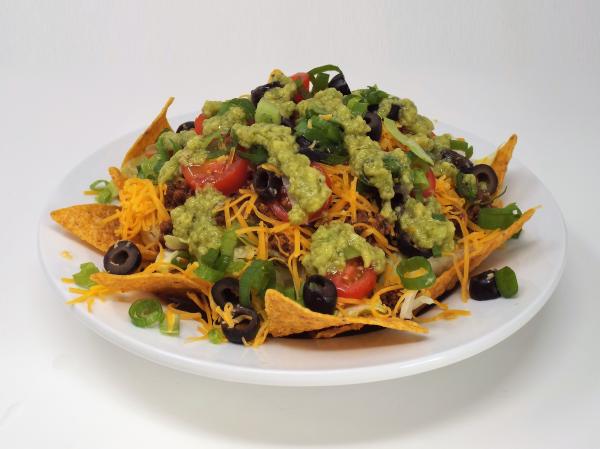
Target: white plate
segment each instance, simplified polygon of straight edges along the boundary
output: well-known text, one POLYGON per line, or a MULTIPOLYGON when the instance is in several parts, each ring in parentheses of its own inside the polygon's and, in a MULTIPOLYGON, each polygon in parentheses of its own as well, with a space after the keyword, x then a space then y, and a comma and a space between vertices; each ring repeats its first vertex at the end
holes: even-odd
MULTIPOLYGON (((539 205, 543 206, 527 224, 519 240, 513 240, 491 257, 482 268, 509 265, 518 273, 520 290, 517 298, 463 304, 456 293, 445 301, 452 307, 470 309, 472 316, 455 320, 429 324, 430 333, 424 337, 388 330, 326 340, 271 339, 257 350, 231 344, 213 345, 205 341, 186 344, 185 337, 195 334, 192 323, 183 326, 181 338, 162 336, 157 329, 140 329, 130 324, 127 304, 110 301, 96 302, 93 313, 88 313, 84 305, 68 306, 86 325, 111 342, 133 353, 160 364, 188 372, 223 380, 261 384, 298 386, 351 384, 378 381, 416 374, 454 363, 492 347, 516 331, 536 314, 554 291, 563 270, 566 245, 566 231, 560 210, 550 193, 533 173, 516 160, 512 160, 507 178, 508 190, 505 200, 517 201, 523 209, 539 205)), ((102 257, 62 231, 49 217, 50 210, 91 201, 81 194, 93 180, 107 177, 106 167, 119 164, 125 152, 141 130, 123 137, 103 147, 72 170, 59 185, 42 216, 39 231, 39 247, 41 259, 51 281, 65 301, 73 297, 60 279, 76 273, 81 262, 92 261, 101 267, 102 257), (59 255, 66 249, 75 257, 68 261, 59 255)), ((468 133, 440 124, 439 129, 467 138, 481 156, 493 151, 496 147, 468 133)), ((171 123, 178 124, 192 117, 175 118, 171 123)))

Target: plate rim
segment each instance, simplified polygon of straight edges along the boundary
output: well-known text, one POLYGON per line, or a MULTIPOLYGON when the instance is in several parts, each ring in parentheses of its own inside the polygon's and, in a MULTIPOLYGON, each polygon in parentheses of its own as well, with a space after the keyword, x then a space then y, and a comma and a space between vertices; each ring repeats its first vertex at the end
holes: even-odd
MULTIPOLYGON (((422 356, 409 361, 392 362, 360 367, 327 369, 323 370, 291 370, 237 366, 216 361, 189 358, 145 343, 128 334, 115 329, 105 322, 84 311, 82 307, 69 307, 69 312, 75 315, 80 322, 100 336, 118 347, 147 360, 172 369, 220 380, 251 384, 279 386, 332 386, 358 384, 382 381, 414 375, 452 365, 489 349, 515 333, 531 320, 549 300, 561 280, 566 264, 566 254, 568 243, 568 235, 564 216, 554 196, 538 176, 517 158, 513 158, 546 192, 559 217, 557 224, 562 248, 560 252, 560 264, 553 278, 536 297, 536 301, 529 305, 521 312, 508 321, 470 342, 438 352, 433 356, 422 356)), ((64 291, 57 279, 53 278, 43 256, 42 247, 42 230, 49 220, 50 203, 57 195, 65 177, 103 149, 142 131, 136 130, 110 140, 87 155, 66 172, 50 192, 38 221, 37 250, 40 263, 46 276, 60 296, 64 300, 64 291)), ((438 124, 475 137, 482 142, 489 142, 473 133, 439 122, 438 124)), ((171 120, 184 119, 193 115, 189 113, 176 116, 171 120)))

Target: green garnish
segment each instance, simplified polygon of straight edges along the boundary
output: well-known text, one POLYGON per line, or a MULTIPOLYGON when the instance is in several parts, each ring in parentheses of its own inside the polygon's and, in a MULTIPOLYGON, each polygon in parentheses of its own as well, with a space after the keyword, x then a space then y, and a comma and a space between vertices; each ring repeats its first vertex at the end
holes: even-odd
POLYGON ((219 344, 223 343, 227 340, 226 339, 222 332, 220 328, 214 327, 208 332, 207 337, 208 335, 208 340, 213 344, 219 344))
POLYGON ((249 99, 245 98, 236 98, 229 100, 222 103, 216 115, 222 115, 226 113, 230 108, 235 106, 239 107, 244 110, 247 120, 253 120, 256 112, 255 108, 253 104, 249 99))
POLYGON ((274 265, 271 261, 259 260, 254 260, 244 272, 240 278, 240 288, 239 292, 240 304, 246 307, 251 307, 251 293, 254 292, 261 297, 263 297, 266 289, 275 287, 276 274, 274 265))
POLYGON ((516 275, 514 271, 510 267, 506 266, 496 271, 495 275, 496 285, 500 294, 506 298, 512 298, 517 294, 518 290, 518 283, 516 275))
POLYGON ((457 193, 462 197, 470 201, 472 201, 476 198, 478 189, 476 179, 473 174, 465 174, 462 172, 458 172, 455 179, 456 189, 457 193), (472 179, 469 182, 469 176, 472 179))
POLYGON ((143 327, 144 328, 153 326, 161 322, 164 316, 162 306, 158 300, 154 299, 138 299, 129 307, 129 315, 133 324, 139 327, 143 327))
POLYGON ((91 191, 97 192, 96 197, 96 202, 103 204, 108 204, 118 197, 118 190, 115 184, 111 181, 107 181, 101 179, 93 182, 89 187, 91 191))
POLYGON ((236 153, 239 157, 247 160, 251 162, 256 165, 260 165, 268 161, 268 152, 263 146, 259 145, 253 145, 246 151, 241 151, 239 149, 236 153))
POLYGON ((341 69, 337 65, 328 64, 326 65, 320 66, 312 69, 307 72, 313 87, 311 92, 314 96, 315 93, 325 89, 328 87, 329 79, 329 72, 333 72, 342 73, 341 69))
POLYGON ((172 336, 178 336, 180 333, 180 315, 173 313, 172 314, 166 314, 165 315, 160 323, 159 329, 162 334, 172 336), (167 319, 169 315, 170 315, 171 320, 167 319))
POLYGON ((214 268, 220 271, 225 271, 233 259, 234 250, 236 246, 238 241, 236 233, 234 229, 229 229, 224 232, 222 238, 219 252, 221 253, 218 258, 215 262, 214 268))
POLYGON ((196 276, 197 276, 209 282, 214 283, 221 279, 226 275, 224 271, 217 270, 213 268, 208 265, 200 265, 194 272, 196 276))
POLYGON ((76 285, 82 288, 88 289, 97 284, 92 280, 90 278, 91 275, 100 271, 95 264, 91 262, 87 262, 80 265, 80 272, 73 274, 73 279, 76 285))
POLYGON ((401 261, 397 267, 397 272, 405 288, 411 290, 420 290, 429 287, 434 284, 436 277, 428 260, 421 256, 415 256, 401 261), (414 275, 414 272, 424 271, 424 273, 414 275))
POLYGON ((466 141, 460 140, 450 140, 450 149, 457 151, 465 152, 465 156, 468 160, 472 157, 473 153, 473 147, 469 145, 466 141))
POLYGON ((502 208, 481 208, 478 215, 477 222, 478 226, 485 229, 507 229, 522 216, 522 212, 514 202, 502 208))
POLYGON ((429 154, 422 149, 420 145, 416 143, 413 139, 405 135, 399 131, 396 125, 396 122, 388 118, 383 118, 384 126, 389 133, 399 142, 409 148, 410 151, 417 157, 428 164, 433 165, 434 163, 429 154))

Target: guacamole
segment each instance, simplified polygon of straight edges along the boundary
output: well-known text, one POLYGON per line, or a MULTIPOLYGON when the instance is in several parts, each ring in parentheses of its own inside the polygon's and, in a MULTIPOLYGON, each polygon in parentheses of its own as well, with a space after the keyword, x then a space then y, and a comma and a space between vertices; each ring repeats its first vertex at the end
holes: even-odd
POLYGON ((312 236, 310 253, 305 256, 302 261, 303 266, 310 272, 322 275, 339 272, 344 268, 347 260, 357 257, 361 257, 365 267, 372 267, 376 273, 382 273, 385 267, 385 254, 383 250, 370 244, 362 237, 355 233, 354 229, 350 224, 338 222, 332 222, 318 228, 312 236))
POLYGON ((254 145, 260 145, 267 149, 269 157, 268 162, 278 167, 289 178, 288 194, 294 203, 288 214, 290 222, 296 224, 306 222, 310 214, 319 210, 330 196, 331 191, 325 182, 325 178, 321 172, 310 165, 310 160, 305 156, 298 153, 298 147, 289 127, 263 123, 258 123, 250 126, 238 125, 234 126, 233 130, 241 146, 248 148, 254 145))
POLYGON ((158 179, 158 183, 165 183, 171 180, 180 174, 180 168, 182 165, 201 164, 206 160, 207 156, 206 148, 214 138, 214 135, 204 136, 197 136, 193 130, 194 136, 187 141, 183 149, 175 152, 171 158, 163 165, 159 172, 158 179))
POLYGON ((443 217, 440 204, 433 197, 422 203, 410 197, 406 202, 401 216, 399 222, 402 230, 408 234, 416 245, 422 248, 431 249, 435 246, 439 247, 442 252, 448 252, 454 250, 454 236, 455 230, 454 225, 443 217))
POLYGON ((225 201, 226 197, 212 187, 208 186, 203 189, 196 192, 195 196, 188 198, 184 204, 174 209, 170 212, 173 225, 173 235, 182 241, 187 243, 190 254, 197 259, 202 255, 210 248, 219 249, 224 229, 216 224, 215 217, 216 214, 215 209, 225 201))
POLYGON ((204 120, 203 124, 202 135, 207 136, 212 134, 218 131, 222 134, 228 133, 234 124, 246 124, 246 112, 241 107, 235 106, 231 106, 225 113, 214 115, 204 120))

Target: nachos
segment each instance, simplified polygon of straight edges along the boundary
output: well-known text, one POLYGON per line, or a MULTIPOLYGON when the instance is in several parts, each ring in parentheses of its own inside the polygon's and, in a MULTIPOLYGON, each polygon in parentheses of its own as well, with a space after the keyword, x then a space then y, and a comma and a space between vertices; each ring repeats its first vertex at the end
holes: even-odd
POLYGON ((370 326, 426 334, 426 322, 468 315, 468 310, 450 309, 440 299, 458 285, 463 299, 483 300, 516 296, 518 289, 516 274, 508 266, 472 275, 487 256, 518 235, 535 210, 522 211, 515 203, 503 204, 504 180, 517 138, 512 136, 482 163, 473 160, 473 147, 461 137, 435 133, 433 121, 419 113, 414 103, 373 86, 351 90, 341 69, 329 65, 289 76, 275 69, 266 83, 253 89, 250 94, 223 101, 206 101, 196 119, 172 128, 166 117, 172 98, 126 153, 120 167, 109 168, 110 180, 96 180, 86 193, 95 195, 97 203, 73 206, 51 212, 54 220, 64 229, 104 254, 102 270, 91 263, 83 263, 80 272, 65 281, 78 284, 70 290, 79 295, 70 302, 86 302, 90 308, 95 298, 106 298, 118 292, 144 291, 148 297, 133 302, 128 313, 134 326, 157 327, 167 335, 178 335, 181 319, 198 322, 198 338, 212 341, 259 345, 269 338, 301 334, 324 339, 370 326), (437 308, 437 313, 419 317, 425 308, 437 308))

